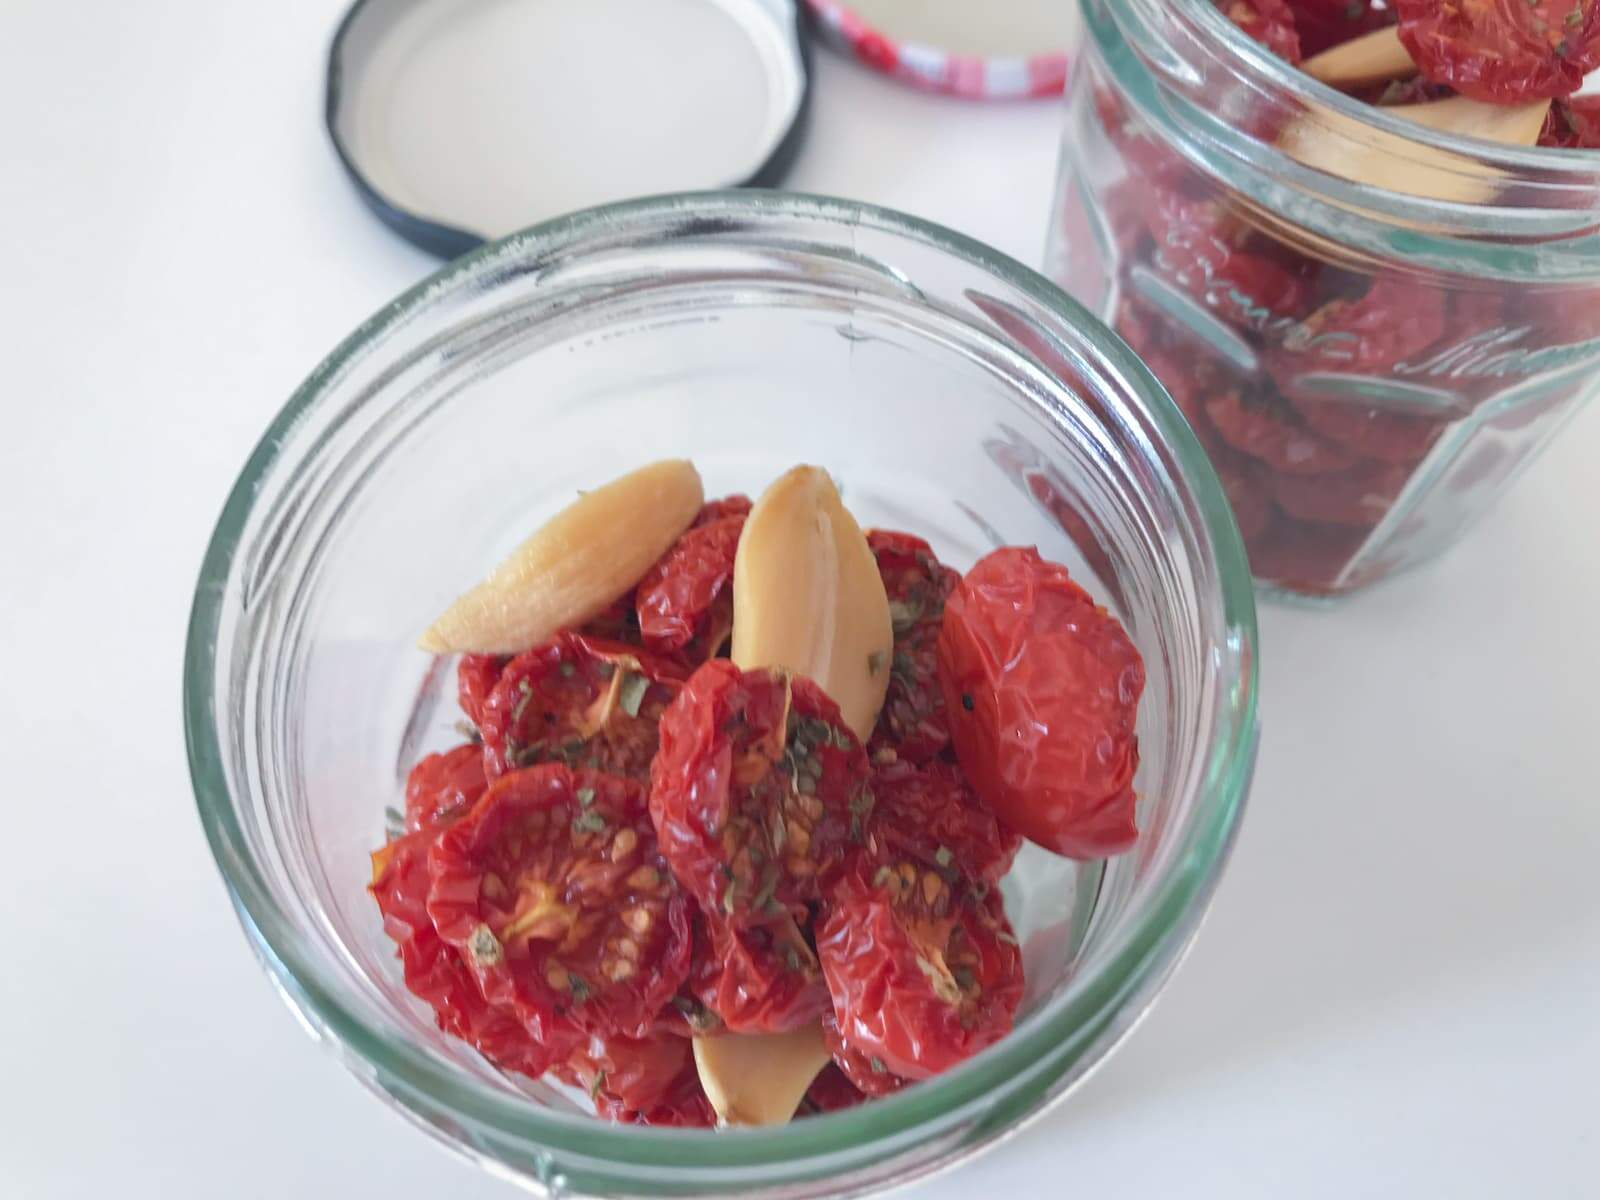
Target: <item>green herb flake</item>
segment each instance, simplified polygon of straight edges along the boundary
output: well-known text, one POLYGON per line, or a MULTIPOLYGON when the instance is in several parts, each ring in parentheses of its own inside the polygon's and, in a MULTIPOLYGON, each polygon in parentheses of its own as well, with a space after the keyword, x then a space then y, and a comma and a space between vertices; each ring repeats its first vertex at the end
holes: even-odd
POLYGON ((1582 25, 1584 18, 1581 8, 1575 8, 1565 17, 1565 23, 1568 28, 1577 28, 1582 25))
POLYGON ((975 707, 975 702, 973 697, 969 694, 963 693, 961 697, 961 703, 964 710, 968 712, 974 711, 975 707))
POLYGON ((559 674, 563 678, 570 679, 576 674, 576 668, 573 663, 566 661, 562 661, 558 667, 559 674))
POLYGON ((774 856, 781 854, 787 838, 787 830, 786 823, 780 814, 774 813, 772 823, 769 834, 774 856))
POLYGON ((391 842, 402 836, 404 832, 404 816, 400 811, 392 806, 387 806, 384 811, 386 841, 391 842))
POLYGON ((481 743, 481 732, 470 722, 463 719, 455 722, 454 727, 456 733, 466 741, 476 745, 481 743))
POLYGON ((604 1083, 606 1077, 606 1073, 604 1069, 599 1069, 595 1075, 589 1087, 589 1093, 591 1100, 596 1099, 604 1083))
POLYGON ((976 985, 976 980, 972 971, 966 967, 958 967, 952 972, 952 976, 958 987, 967 992, 972 991, 976 985))
POLYGON ((799 955, 795 948, 790 945, 786 945, 783 950, 784 960, 789 970, 798 972, 801 967, 799 955))
POLYGON ((858 842, 862 840, 864 829, 875 804, 875 796, 870 788, 864 787, 851 799, 849 806, 851 822, 850 835, 853 840, 858 842))
POLYGON ((638 717, 643 702, 651 682, 644 675, 629 671, 624 677, 619 690, 619 705, 629 717, 638 717))
POLYGON ((586 1001, 592 993, 587 983, 582 977, 575 974, 569 974, 569 990, 574 1002, 580 1004, 586 1001))
POLYGON ((738 886, 738 879, 730 878, 727 882, 722 900, 722 908, 725 914, 730 914, 734 911, 735 897, 738 886))
POLYGON ((778 873, 774 866, 769 864, 763 874, 762 882, 752 902, 752 907, 758 910, 765 909, 773 898, 778 881, 778 873))
POLYGON ((882 1074, 887 1073, 887 1068, 883 1061, 874 1055, 868 1062, 872 1070, 876 1073, 882 1074))
POLYGON ((591 809, 581 813, 572 820, 571 827, 575 833, 599 833, 605 830, 607 826, 605 819, 600 813, 591 809))
POLYGON ((575 795, 580 805, 585 808, 592 806, 596 797, 596 789, 590 786, 586 786, 578 789, 575 795))
POLYGON ((940 845, 937 849, 934 857, 937 864, 942 868, 946 868, 950 866, 953 859, 953 855, 950 849, 946 846, 940 845))
POLYGON ((885 657, 883 651, 875 651, 868 654, 867 659, 867 667, 869 674, 874 676, 878 674, 883 670, 885 657))

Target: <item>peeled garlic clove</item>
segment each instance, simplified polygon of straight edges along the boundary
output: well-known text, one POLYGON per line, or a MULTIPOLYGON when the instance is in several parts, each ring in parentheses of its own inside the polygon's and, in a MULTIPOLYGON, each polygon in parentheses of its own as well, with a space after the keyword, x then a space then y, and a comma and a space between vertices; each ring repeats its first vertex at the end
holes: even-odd
POLYGON ((1344 88, 1362 87, 1397 79, 1409 78, 1417 73, 1417 66, 1400 40, 1396 26, 1390 26, 1340 44, 1303 61, 1299 68, 1314 78, 1335 87, 1344 88))
POLYGON ((419 639, 420 648, 435 653, 461 652, 510 654, 531 648, 563 629, 583 624, 627 592, 690 524, 703 502, 703 486, 694 465, 686 460, 665 460, 642 467, 580 497, 534 533, 478 585, 458 599, 419 639))
POLYGON ((818 1022, 794 1031, 780 1034, 738 1035, 729 1034, 694 1038, 693 1051, 701 1083, 722 1124, 733 1126, 759 1126, 784 1124, 791 1120, 813 1079, 831 1059, 818 1022))
POLYGON ((771 485, 749 513, 736 553, 733 584, 734 608, 732 659, 742 669, 783 668, 813 680, 838 704, 846 724, 865 743, 885 699, 893 650, 893 634, 886 593, 873 555, 859 526, 844 506, 827 472, 813 466, 798 466, 771 485))

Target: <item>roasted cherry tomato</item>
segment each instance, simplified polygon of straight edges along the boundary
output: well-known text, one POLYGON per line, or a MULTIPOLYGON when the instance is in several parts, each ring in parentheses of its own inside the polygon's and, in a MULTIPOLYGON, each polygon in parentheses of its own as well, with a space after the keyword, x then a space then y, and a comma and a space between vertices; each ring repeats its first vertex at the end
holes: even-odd
POLYGON ((635 600, 638 624, 645 646, 660 654, 678 653, 695 665, 721 652, 731 634, 733 617, 732 578, 736 551, 745 520, 743 515, 732 515, 689 528, 640 581, 635 600))
POLYGON ((846 1109, 860 1104, 868 1097, 853 1084, 837 1064, 829 1064, 818 1075, 808 1089, 798 1111, 799 1116, 821 1115, 846 1109))
POLYGON ((454 948, 438 936, 426 907, 429 884, 427 857, 438 832, 431 830, 400 837, 372 855, 373 876, 370 889, 382 914, 385 932, 397 945, 407 989, 431 1006, 440 1029, 467 1042, 498 1067, 538 1077, 563 1057, 578 1040, 576 1029, 564 1028, 547 1045, 535 1041, 514 1011, 492 1005, 484 999, 470 971, 454 948))
POLYGON ((744 672, 726 660, 713 660, 698 668, 660 720, 660 750, 651 769, 650 807, 663 851, 679 881, 703 908, 740 927, 762 924, 820 898, 821 876, 838 865, 853 841, 860 842, 871 803, 866 755, 831 700, 809 679, 766 670, 744 672))
POLYGON ((648 1036, 688 974, 691 946, 690 911, 657 848, 642 788, 632 781, 595 771, 546 764, 502 775, 468 814, 446 828, 430 852, 428 910, 441 937, 460 951, 490 1003, 514 1009, 541 1043, 552 1044, 573 1027, 591 1033, 648 1036))
POLYGON ((851 1048, 842 1037, 832 1008, 823 1016, 822 1025, 826 1045, 833 1057, 835 1066, 851 1086, 866 1097, 878 1097, 891 1094, 903 1088, 909 1081, 889 1071, 880 1058, 851 1048))
POLYGON ((834 883, 817 929, 817 947, 832 999, 838 1038, 847 1050, 866 1057, 871 1068, 910 1079, 928 1078, 970 1057, 1008 1032, 1023 991, 1022 958, 996 890, 974 891, 959 880, 952 885, 938 869, 920 869, 910 861, 874 867, 863 857, 834 883))
POLYGON ((1489 103, 1512 104, 1571 95, 1582 86, 1585 74, 1600 66, 1600 7, 1595 0, 1394 0, 1401 40, 1423 75, 1460 93, 1489 103))
POLYGON ((419 761, 409 774, 405 794, 405 826, 407 831, 414 832, 459 815, 474 803, 487 787, 481 749, 475 744, 465 744, 442 753, 431 754, 419 761))
POLYGON ((1580 97, 1574 96, 1555 103, 1547 117, 1538 142, 1540 146, 1555 148, 1600 150, 1600 94, 1580 97))
POLYGON ((1008 827, 1054 852, 1087 860, 1128 849, 1136 835, 1132 782, 1139 760, 1135 721, 1145 678, 1142 659, 1118 620, 1096 604, 1061 565, 1045 562, 1033 548, 1003 547, 980 559, 950 596, 938 645, 940 673, 955 750, 970 785, 1008 827))
POLYGON ((762 924, 736 928, 712 915, 697 916, 694 962, 690 981, 697 998, 729 1031, 737 1033, 785 1032, 802 1026, 818 1018, 830 1004, 817 959, 795 920, 787 914, 762 924))
POLYGON ((619 1123, 710 1127, 715 1117, 699 1086, 690 1040, 681 1036, 655 1035, 645 1039, 592 1035, 574 1052, 567 1064, 571 1082, 589 1092, 599 1114, 619 1123), (693 1087, 686 1086, 686 1075, 693 1078, 693 1087))
POLYGON ((1308 58, 1355 38, 1393 24, 1395 19, 1392 8, 1379 6, 1372 0, 1288 0, 1302 54, 1308 58))
POLYGON ((484 707, 509 658, 497 655, 475 654, 463 654, 457 666, 458 684, 458 703, 467 720, 476 728, 481 726, 484 707))
POLYGON ((879 862, 913 861, 919 868, 935 868, 963 878, 994 884, 1007 873, 1020 846, 1021 836, 1001 826, 993 810, 978 797, 955 764, 940 760, 918 767, 902 760, 874 765, 871 787, 875 798, 868 829, 867 854, 879 862))
POLYGON ((594 638, 564 634, 517 657, 506 665, 482 708, 481 729, 486 773, 492 780, 506 770, 551 760, 598 769, 644 781, 656 749, 658 719, 681 685, 681 669, 643 650, 594 638))
POLYGON ((1345 470, 1355 464, 1355 457, 1335 444, 1309 431, 1276 402, 1260 397, 1243 398, 1236 390, 1213 393, 1204 403, 1203 410, 1211 428, 1230 449, 1266 464, 1279 472, 1291 474, 1319 474, 1345 470))
POLYGON ((1287 0, 1214 0, 1218 8, 1237 26, 1249 36, 1292 64, 1299 64, 1302 56, 1301 46, 1295 23, 1295 14, 1287 0))
POLYGON ((732 494, 716 500, 706 502, 693 521, 691 527, 699 527, 723 519, 736 516, 742 518, 748 516, 752 508, 752 503, 748 496, 741 494, 732 494))
POLYGON ((910 534, 872 529, 866 535, 888 595, 894 635, 894 647, 886 699, 868 748, 875 753, 885 749, 913 762, 923 762, 940 754, 949 740, 937 678, 936 643, 946 598, 959 579, 959 573, 939 563, 927 542, 910 534))

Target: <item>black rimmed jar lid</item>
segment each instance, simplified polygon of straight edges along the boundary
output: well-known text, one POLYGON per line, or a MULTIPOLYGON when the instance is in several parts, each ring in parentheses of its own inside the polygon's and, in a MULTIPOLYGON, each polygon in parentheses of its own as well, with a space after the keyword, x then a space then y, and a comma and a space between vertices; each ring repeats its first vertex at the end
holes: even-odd
POLYGON ((356 0, 335 34, 327 69, 326 123, 340 159, 367 203, 389 226, 426 251, 448 257, 563 213, 639 195, 732 186, 771 186, 782 180, 798 150, 809 100, 810 66, 795 0, 356 0))

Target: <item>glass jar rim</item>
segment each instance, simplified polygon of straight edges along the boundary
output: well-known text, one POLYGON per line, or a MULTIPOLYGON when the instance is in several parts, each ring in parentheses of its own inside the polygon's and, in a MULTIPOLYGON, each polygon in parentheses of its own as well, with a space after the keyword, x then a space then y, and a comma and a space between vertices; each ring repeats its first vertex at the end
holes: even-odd
MULTIPOLYGON (((1243 32, 1210 0, 1127 0, 1097 5, 1085 4, 1086 26, 1120 85, 1137 94, 1136 72, 1145 72, 1171 94, 1199 78, 1202 56, 1270 102, 1309 112, 1337 123, 1342 136, 1401 153, 1416 149, 1452 156, 1465 167, 1497 181, 1496 200, 1490 203, 1440 201, 1343 179, 1298 161, 1274 142, 1235 126, 1217 130, 1231 167, 1245 174, 1292 181, 1295 190, 1328 210, 1334 220, 1305 222, 1327 236, 1336 233, 1341 215, 1348 222, 1352 210, 1384 220, 1390 245, 1418 258, 1447 260, 1462 241, 1503 237, 1507 217, 1516 222, 1515 234, 1536 244, 1495 245, 1496 256, 1484 265, 1496 274, 1546 277, 1554 257, 1572 266, 1571 275, 1587 279, 1600 275, 1600 153, 1581 150, 1509 146, 1425 127, 1346 94, 1310 76, 1243 32), (1560 249, 1552 251, 1545 239, 1556 239, 1560 249), (1107 19, 1097 19, 1096 8, 1104 8, 1107 19), (1120 44, 1133 54, 1117 54, 1120 44)), ((1283 207, 1263 197, 1270 211, 1283 207)))
POLYGON ((357 328, 310 374, 266 430, 230 491, 203 560, 189 621, 184 672, 184 719, 191 778, 202 826, 240 921, 277 982, 337 1040, 390 1078, 513 1143, 643 1166, 682 1166, 681 1150, 695 1143, 697 1168, 773 1167, 807 1155, 829 1154, 901 1135, 979 1101, 1000 1082, 1030 1067, 1055 1044, 1119 1006, 1186 942, 1217 880, 1236 832, 1253 766, 1258 686, 1254 596, 1242 542, 1219 480, 1176 406, 1131 351, 1093 316, 1036 272, 985 245, 935 224, 876 206, 804 194, 730 190, 652 197, 573 213, 481 247, 418 283, 357 328), (654 217, 689 216, 708 218, 750 216, 827 221, 903 238, 971 264, 1041 305, 1082 337, 1144 404, 1189 485, 1215 563, 1220 624, 1238 644, 1238 675, 1214 671, 1210 726, 1203 730, 1195 823, 1186 852, 1154 886, 1143 910, 1073 996, 1025 1021, 1013 1034, 958 1069, 871 1104, 774 1129, 721 1133, 647 1129, 546 1112, 440 1061, 408 1039, 374 1026, 342 999, 332 976, 272 894, 241 821, 228 781, 217 707, 218 637, 235 563, 260 485, 279 461, 291 429, 392 332, 429 307, 552 248, 573 249, 589 238, 614 237, 620 226, 654 217))

